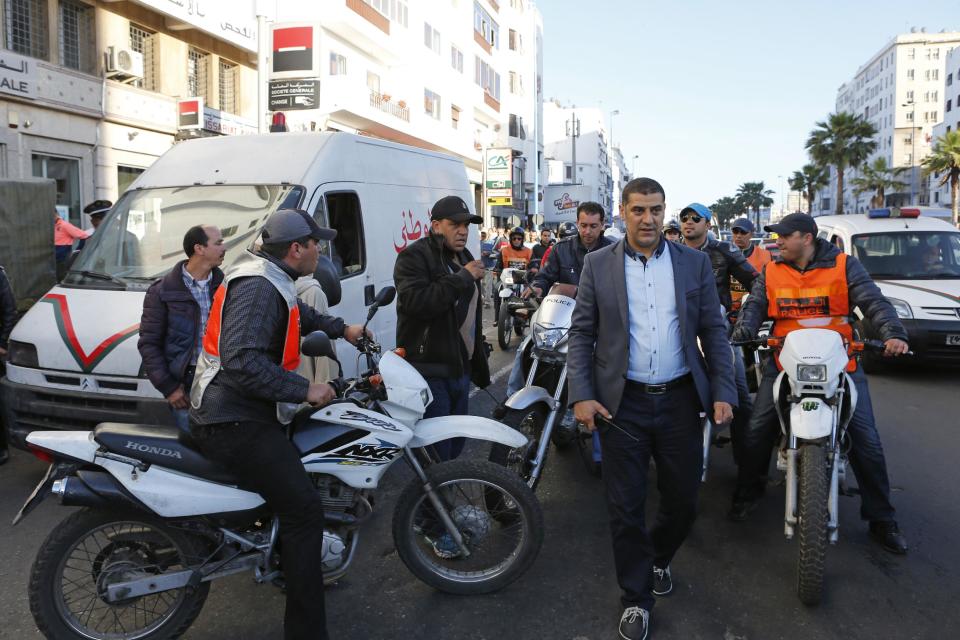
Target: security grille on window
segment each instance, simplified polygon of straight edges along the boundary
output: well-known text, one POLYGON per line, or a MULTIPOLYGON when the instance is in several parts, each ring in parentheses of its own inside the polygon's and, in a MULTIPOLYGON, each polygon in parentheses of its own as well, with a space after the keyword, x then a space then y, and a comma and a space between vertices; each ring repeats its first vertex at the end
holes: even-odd
POLYGON ((238 66, 220 59, 219 66, 219 87, 220 109, 226 112, 236 114, 240 111, 237 102, 237 92, 236 88, 237 82, 238 66))
POLYGON ((153 62, 155 43, 155 34, 135 24, 131 23, 129 29, 130 49, 143 55, 144 61, 144 75, 143 79, 134 81, 132 84, 137 87, 152 91, 156 91, 155 82, 155 78, 153 70, 153 62))
POLYGON ((344 56, 331 51, 330 54, 330 58, 329 71, 330 75, 346 75, 347 71, 347 61, 344 56))
POLYGON ((187 90, 190 97, 202 97, 207 98, 207 68, 209 56, 205 53, 191 47, 188 51, 187 72, 187 90))
POLYGON ((33 57, 44 59, 48 58, 48 45, 46 32, 48 20, 47 5, 46 0, 4 0, 4 29, 5 35, 4 46, 14 52, 33 57))
POLYGON ((424 93, 424 106, 426 115, 427 115, 439 121, 441 117, 440 113, 441 105, 441 100, 439 95, 425 88, 424 93))
POLYGON ((93 29, 94 7, 72 0, 61 0, 59 7, 59 31, 60 65, 88 73, 95 73, 96 69, 95 58, 95 41, 93 29))

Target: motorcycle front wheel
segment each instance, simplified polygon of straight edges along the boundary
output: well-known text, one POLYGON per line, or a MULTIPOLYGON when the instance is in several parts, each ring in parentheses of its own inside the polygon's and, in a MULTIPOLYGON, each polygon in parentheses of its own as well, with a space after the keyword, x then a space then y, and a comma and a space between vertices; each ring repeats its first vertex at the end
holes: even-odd
POLYGON ((167 525, 160 519, 143 513, 82 509, 69 516, 53 530, 41 546, 32 568, 29 585, 29 597, 31 612, 41 633, 51 640, 83 639, 88 640, 139 640, 180 637, 201 612, 210 587, 209 582, 109 603, 105 593, 111 584, 189 568, 199 563, 205 555, 197 539, 167 525))
POLYGON ((513 320, 510 315, 508 300, 502 300, 500 306, 498 315, 497 332, 498 342, 502 350, 509 349, 512 339, 512 330, 513 320))
POLYGON ((822 446, 811 444, 800 447, 799 461, 798 522, 798 534, 799 548, 797 573, 798 579, 797 584, 799 598, 805 605, 817 605, 821 600, 823 588, 826 550, 828 542, 827 530, 829 517, 827 504, 829 487, 828 468, 826 453, 822 446))
POLYGON ((461 535, 470 555, 466 555, 457 545, 435 511, 418 478, 412 481, 399 497, 393 519, 393 537, 399 557, 418 579, 438 590, 459 595, 476 595, 498 591, 521 577, 534 562, 542 545, 544 530, 542 511, 534 493, 512 472, 486 461, 454 460, 429 467, 425 471, 430 482, 461 535), (503 519, 488 507, 486 497, 489 491, 499 491, 503 497, 501 501, 515 513, 513 518, 503 519))
POLYGON ((547 407, 538 403, 526 409, 520 410, 510 409, 500 422, 518 431, 527 438, 527 442, 520 447, 514 448, 498 443, 493 443, 488 457, 489 461, 509 469, 515 473, 534 490, 542 474, 531 485, 532 462, 536 454, 546 421, 548 413, 547 407))

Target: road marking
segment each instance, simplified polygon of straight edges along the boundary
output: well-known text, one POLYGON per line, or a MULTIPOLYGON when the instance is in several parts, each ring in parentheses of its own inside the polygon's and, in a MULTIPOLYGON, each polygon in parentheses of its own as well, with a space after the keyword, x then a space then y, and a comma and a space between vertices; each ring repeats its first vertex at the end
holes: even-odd
MULTIPOLYGON (((491 376, 491 385, 492 385, 502 378, 510 373, 512 367, 512 363, 503 367, 491 376)), ((482 391, 481 389, 475 388, 469 394, 468 398, 472 398, 478 393, 482 391)))

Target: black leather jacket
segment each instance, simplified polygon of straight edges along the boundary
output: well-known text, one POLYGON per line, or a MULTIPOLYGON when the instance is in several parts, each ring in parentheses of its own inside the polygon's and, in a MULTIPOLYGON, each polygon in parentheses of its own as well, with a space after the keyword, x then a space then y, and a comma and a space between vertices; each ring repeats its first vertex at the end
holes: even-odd
POLYGON ((708 239, 700 249, 708 254, 715 277, 717 289, 721 303, 727 312, 731 311, 732 299, 730 288, 730 278, 732 277, 742 284, 745 289, 749 291, 753 282, 759 275, 740 250, 729 242, 712 239, 708 239))
MULTIPOLYGON (((555 244, 546 263, 542 265, 531 286, 539 288, 545 296, 555 283, 578 285, 584 264, 584 260, 588 251, 578 235, 563 240, 555 244)), ((596 244, 589 252, 595 251, 614 242, 611 238, 601 235, 596 244)))
MULTIPOLYGON (((877 331, 884 341, 894 338, 906 341, 908 336, 893 307, 881 292, 861 263, 855 257, 848 255, 846 259, 846 276, 850 309, 858 308, 865 318, 877 331)), ((761 324, 767 319, 768 302, 764 272, 754 281, 749 298, 742 306, 733 336, 734 340, 745 340, 754 338, 761 324)), ((817 239, 814 257, 806 270, 834 267, 840 251, 837 247, 822 239, 817 239)), ((774 262, 783 262, 779 257, 774 262)))

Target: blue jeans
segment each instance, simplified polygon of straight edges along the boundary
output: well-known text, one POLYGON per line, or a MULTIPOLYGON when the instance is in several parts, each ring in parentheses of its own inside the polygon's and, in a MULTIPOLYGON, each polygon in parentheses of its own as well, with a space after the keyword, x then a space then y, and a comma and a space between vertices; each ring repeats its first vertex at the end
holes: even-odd
MULTIPOLYGON (((467 415, 470 386, 470 377, 466 374, 459 378, 426 378, 433 397, 433 401, 427 408, 423 418, 432 418, 453 415, 467 415)), ((463 450, 465 443, 465 438, 459 437, 440 441, 431 446, 441 462, 457 458, 463 450)))
POLYGON ((747 382, 743 355, 740 348, 733 348, 735 377, 738 399, 738 405, 734 410, 734 416, 730 426, 730 434, 735 461, 739 460, 743 447, 744 434, 748 428, 753 410, 753 403, 747 382))
POLYGON ((526 382, 526 378, 523 371, 523 350, 524 344, 522 341, 516 352, 515 358, 507 384, 506 391, 506 398, 508 399, 515 393, 524 388, 526 382))
POLYGON ((179 428, 181 432, 188 435, 190 434, 189 415, 189 409, 176 409, 170 408, 174 418, 175 425, 179 428))

